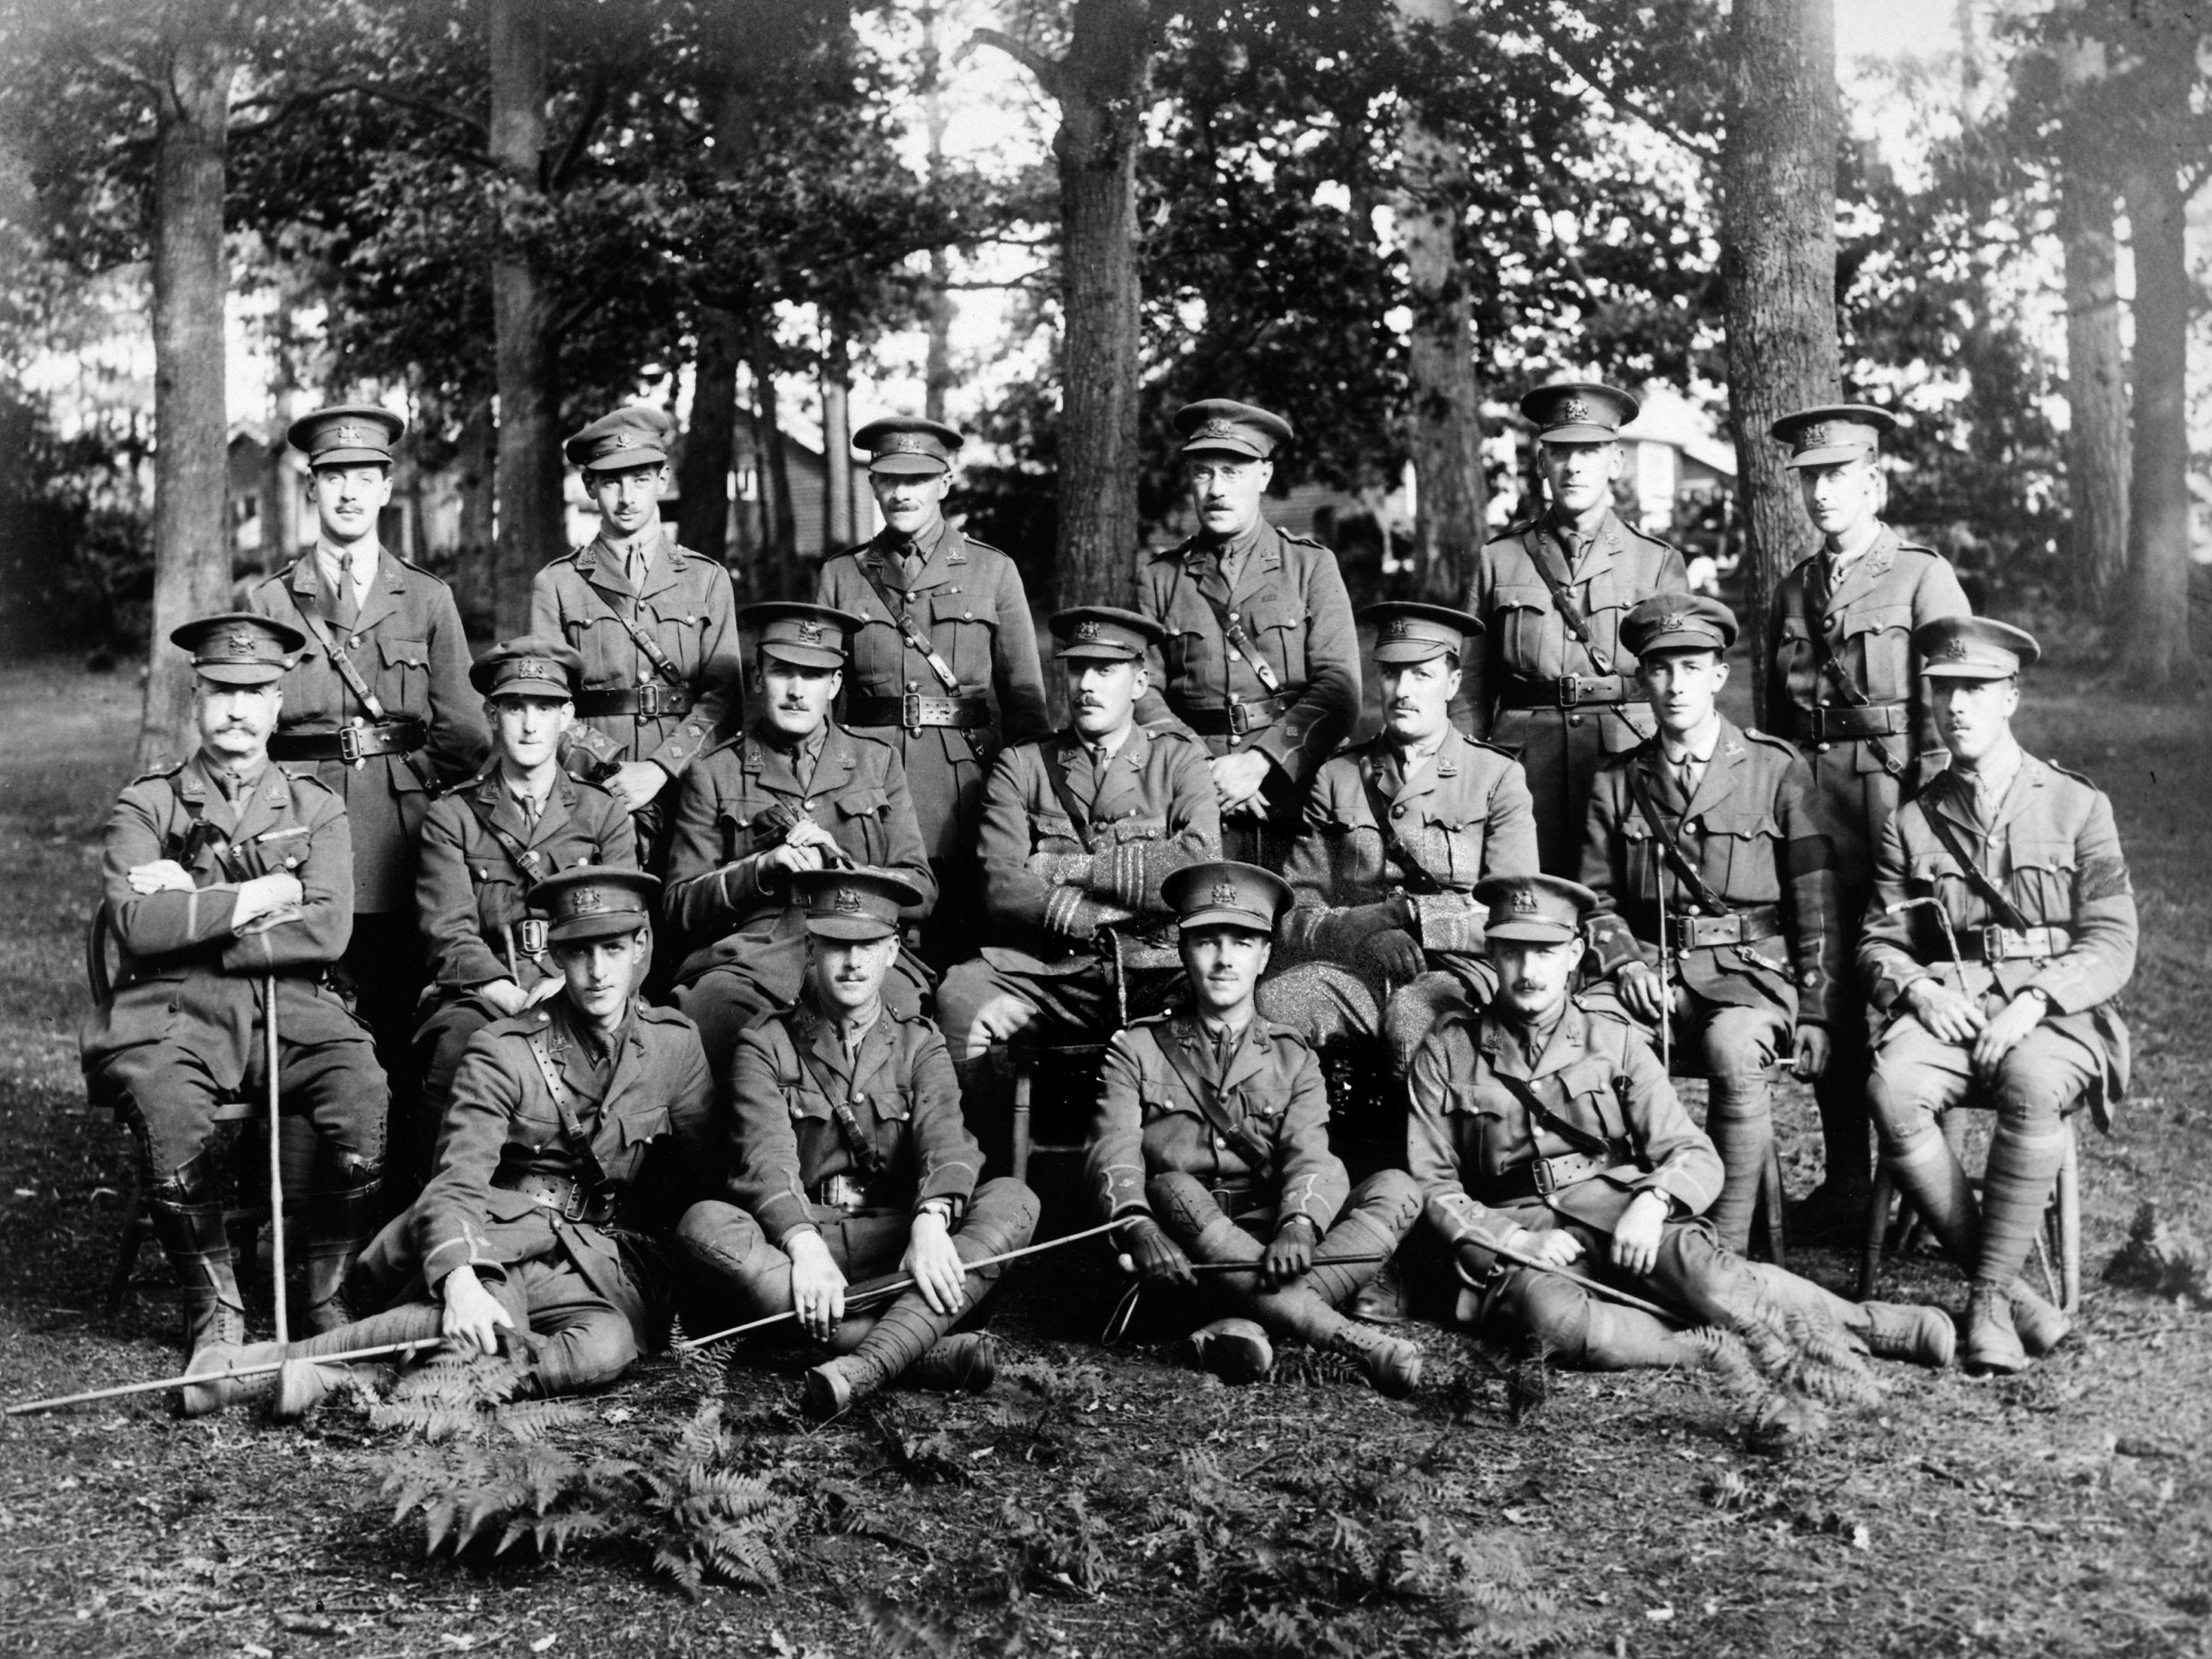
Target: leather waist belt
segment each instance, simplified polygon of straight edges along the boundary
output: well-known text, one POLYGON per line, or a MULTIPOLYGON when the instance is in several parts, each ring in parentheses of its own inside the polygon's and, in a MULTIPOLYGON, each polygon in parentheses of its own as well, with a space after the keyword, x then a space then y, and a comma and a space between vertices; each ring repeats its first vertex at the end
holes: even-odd
POLYGON ((681 717, 690 712, 697 699, 691 689, 654 682, 626 688, 583 691, 575 698, 574 708, 578 716, 597 717, 629 715, 641 720, 660 717, 681 717))
POLYGON ((900 695, 853 696, 848 699, 847 723, 858 727, 901 727, 912 733, 928 728, 973 729, 989 727, 994 721, 988 699, 980 694, 931 696, 911 692, 900 695))
POLYGON ((1720 917, 1681 913, 1669 918, 1670 943, 1682 949, 1747 944, 1775 937, 1782 931, 1778 905, 1749 905, 1720 917))
POLYGON ((1618 1169, 1641 1169, 1633 1157, 1571 1153, 1550 1157, 1537 1157, 1504 1172, 1485 1183, 1477 1201, 1492 1204, 1519 1201, 1534 1197, 1544 1197, 1618 1169))
POLYGON ((1238 700, 1224 707, 1199 707, 1176 703, 1171 705, 1178 719, 1194 733, 1202 737, 1241 736, 1270 727, 1293 706, 1303 694, 1301 687, 1279 694, 1253 700, 1238 700))
POLYGON ((595 1188, 576 1178, 534 1171, 526 1171, 493 1180, 494 1187, 520 1193, 572 1223, 598 1227, 606 1227, 615 1219, 622 1190, 611 1185, 595 1188))
POLYGON ((1862 739, 1903 735, 1909 730, 1910 711, 1904 703, 1886 703, 1858 707, 1824 707, 1798 710, 1798 735, 1802 740, 1816 743, 1862 739))
POLYGON ((269 757, 279 762, 339 760, 352 764, 387 753, 405 755, 422 749, 427 742, 427 725, 422 718, 408 716, 377 722, 352 724, 326 734, 277 733, 268 740, 269 757))
POLYGON ((867 1183, 848 1172, 824 1176, 814 1184, 807 1192, 810 1201, 820 1206, 840 1210, 849 1216, 866 1214, 884 1215, 905 1212, 867 1202, 867 1183))
POLYGON ((1554 707, 1567 709, 1586 705, 1613 705, 1650 701, 1640 683, 1623 675, 1564 676, 1554 678, 1534 678, 1517 675, 1509 679, 1501 694, 1501 705, 1510 711, 1554 707))
POLYGON ((1957 930, 1957 945, 1963 960, 1990 962, 2022 959, 2040 959, 2062 955, 2071 945, 2072 936, 2067 928, 2057 926, 2039 926, 2019 930, 1993 925, 1957 930))

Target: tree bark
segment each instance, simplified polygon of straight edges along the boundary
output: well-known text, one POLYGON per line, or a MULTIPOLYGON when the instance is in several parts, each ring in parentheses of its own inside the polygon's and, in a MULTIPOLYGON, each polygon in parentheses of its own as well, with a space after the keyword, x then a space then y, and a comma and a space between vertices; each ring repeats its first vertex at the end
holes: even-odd
POLYGON ((237 69, 235 48, 223 31, 211 30, 171 44, 161 79, 155 127, 152 334, 155 352, 154 579, 149 672, 135 754, 138 769, 187 753, 192 677, 187 659, 167 642, 170 632, 193 617, 229 608, 231 557, 227 513, 227 406, 225 315, 228 279, 223 214, 229 97, 237 69))
POLYGON ((751 327, 751 365, 756 394, 756 428, 764 529, 761 563, 765 572, 772 572, 772 583, 764 597, 797 599, 809 597, 812 585, 798 567, 796 516, 773 371, 773 343, 767 322, 756 318, 751 327))
POLYGON ((499 424, 495 483, 498 518, 492 589, 495 627, 502 638, 521 633, 527 626, 532 578, 539 566, 565 552, 557 345, 552 336, 553 284, 526 234, 534 198, 544 196, 543 154, 547 140, 547 26, 544 8, 535 0, 488 0, 486 12, 491 67, 490 152, 505 184, 501 230, 492 267, 499 424))
MULTIPOLYGON (((950 347, 951 328, 957 309, 951 293, 949 256, 942 244, 930 249, 923 416, 942 423, 953 380, 950 347)), ((927 178, 933 188, 940 181, 944 162, 944 140, 949 124, 942 90, 938 9, 930 5, 922 11, 924 63, 919 78, 927 136, 927 178)))
POLYGON ((2108 185, 2077 173, 2060 179, 2059 229, 2063 256, 2069 423, 2066 449, 2072 575, 2076 599, 2086 614, 2101 616, 2110 612, 2127 570, 2129 450, 2127 365, 2117 281, 2113 193, 2108 185))
MULTIPOLYGON (((2191 685, 2195 668, 2189 618, 2190 512, 2186 371, 2192 290, 2185 249, 2186 199, 2180 182, 2177 149, 2169 144, 2147 144, 2126 169, 2125 189, 2135 274, 2135 326, 2128 590, 2123 626, 2117 632, 2118 663, 2127 685, 2152 694, 2191 685)), ((2162 75, 2179 104, 2165 131, 2178 136, 2188 118, 2189 80, 2162 75)))
POLYGON ((496 430, 489 397, 471 406, 459 432, 455 458, 456 479, 460 502, 457 555, 453 568, 457 604, 465 619, 488 620, 492 609, 492 579, 495 521, 496 430))
POLYGON ((825 556, 850 546, 855 540, 849 350, 842 337, 831 337, 823 370, 823 440, 825 475, 823 542, 825 556))
MULTIPOLYGON (((1832 0, 1736 0, 1730 21, 1730 94, 1720 166, 1722 205, 1721 257, 1731 412, 1747 539, 1747 631, 1763 640, 1776 587, 1800 554, 1807 534, 1795 483, 1768 431, 1772 420, 1793 407, 1833 400, 1839 393, 1840 357, 1836 315, 1835 154, 1839 119, 1832 0)), ((1755 707, 1764 707, 1767 663, 1758 651, 1753 656, 1755 707)))
POLYGON ((718 308, 702 308, 699 326, 691 419, 676 475, 679 495, 677 537, 683 546, 718 562, 727 562, 730 500, 730 477, 735 463, 738 404, 736 378, 742 355, 741 326, 736 315, 718 308))
MULTIPOLYGON (((1466 193, 1466 159, 1457 145, 1409 102, 1401 123, 1398 230, 1407 260, 1410 296, 1408 437, 1415 483, 1415 595, 1435 603, 1458 604, 1485 529, 1485 490, 1481 461, 1480 391, 1475 371, 1470 307, 1458 251, 1456 231, 1466 193)), ((1395 0, 1402 25, 1426 24, 1441 31, 1458 15, 1453 0, 1395 0)))

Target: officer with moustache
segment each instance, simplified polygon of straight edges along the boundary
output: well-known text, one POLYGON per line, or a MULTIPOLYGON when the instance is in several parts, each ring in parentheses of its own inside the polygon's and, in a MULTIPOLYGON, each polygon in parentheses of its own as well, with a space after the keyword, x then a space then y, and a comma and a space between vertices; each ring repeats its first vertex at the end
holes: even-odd
POLYGON ((1520 757, 1531 792, 1542 869, 1566 877, 1579 869, 1592 777, 1607 756, 1635 747, 1655 729, 1619 626, 1630 608, 1657 592, 1687 593, 1684 559, 1671 546, 1625 525, 1614 511, 1612 490, 1627 464, 1618 429, 1634 419, 1640 406, 1629 393, 1598 383, 1568 382, 1542 386, 1523 396, 1520 407, 1535 428, 1547 502, 1538 517, 1511 528, 1481 549, 1465 607, 1484 623, 1483 644, 1470 665, 1467 688, 1470 729, 1520 757))
MULTIPOLYGON (((762 1013, 793 1001, 804 979, 808 935, 790 883, 795 876, 832 868, 885 868, 909 879, 918 894, 905 920, 910 930, 927 917, 936 893, 898 751, 892 747, 846 730, 830 718, 858 618, 829 607, 791 601, 747 607, 742 621, 756 635, 760 712, 741 738, 712 752, 689 771, 678 803, 670 854, 666 914, 692 947, 676 973, 676 1001, 699 1026, 710 1065, 721 1079, 741 1031, 762 1013)), ((910 950, 899 954, 888 994, 901 1013, 915 1013, 932 982, 927 970, 910 950)))
POLYGON ((1290 422, 1270 412, 1232 399, 1207 399, 1183 406, 1175 415, 1197 531, 1187 540, 1139 563, 1133 607, 1164 631, 1136 717, 1148 729, 1176 722, 1202 739, 1209 752, 1227 855, 1280 869, 1298 828, 1311 779, 1358 719, 1361 694, 1357 637, 1336 555, 1317 541, 1276 528, 1262 517, 1261 500, 1274 476, 1273 455, 1293 436, 1290 422))
MULTIPOLYGON (((1821 546, 1784 577, 1768 616, 1765 729, 1798 744, 1811 767, 1819 809, 1832 836, 1847 951, 1854 947, 1874 882, 1874 854, 1887 822, 1903 800, 1944 764, 1944 752, 1913 640, 1916 629, 1972 613, 1952 568, 1938 553, 1903 540, 1878 517, 1885 494, 1877 446, 1897 423, 1885 410, 1836 404, 1795 411, 1772 423, 1772 437, 1786 445, 1821 546)), ((1864 1008, 1855 1001, 1832 1024, 1830 1064, 1815 1086, 1824 1141, 1825 1177, 1803 1207, 1801 1224, 1809 1233, 1855 1230, 1869 1192, 1866 1085, 1868 1061, 1864 1008)))
POLYGON ((563 763, 573 776, 602 785, 634 816, 640 858, 658 873, 665 863, 665 833, 675 786, 701 753, 733 732, 740 717, 743 660, 731 579, 720 563, 676 546, 663 529, 658 503, 667 486, 674 423, 663 411, 632 404, 591 423, 563 445, 601 515, 601 530, 588 546, 544 564, 533 580, 530 634, 564 641, 583 659, 582 681, 563 747, 563 763))
POLYGON ((309 775, 292 776, 270 762, 267 744, 283 714, 286 670, 308 641, 299 631, 249 612, 196 618, 170 635, 192 659, 197 751, 190 760, 134 780, 111 812, 103 840, 103 904, 123 960, 111 997, 87 1017, 80 1046, 91 1099, 111 1105, 134 1135, 151 1224, 180 1279, 190 1350, 243 1340, 244 1317, 222 1203, 213 1114, 224 1094, 264 1091, 265 1022, 277 1022, 277 1087, 285 1111, 309 1120, 318 1143, 304 1250, 308 1321, 318 1330, 344 1321, 339 1287, 370 1232, 382 1165, 388 1088, 368 1035, 325 980, 347 947, 354 879, 346 815, 337 795, 309 775))
POLYGON ((1021 575, 1008 555, 953 527, 943 514, 962 434, 939 423, 914 417, 885 417, 862 426, 853 441, 870 454, 867 476, 884 525, 872 540, 824 562, 814 600, 858 617, 843 712, 846 726, 897 749, 902 764, 939 898, 933 917, 921 930, 920 954, 939 973, 972 953, 971 921, 982 897, 973 851, 986 780, 1002 748, 1044 736, 1049 722, 1033 624, 1021 575))

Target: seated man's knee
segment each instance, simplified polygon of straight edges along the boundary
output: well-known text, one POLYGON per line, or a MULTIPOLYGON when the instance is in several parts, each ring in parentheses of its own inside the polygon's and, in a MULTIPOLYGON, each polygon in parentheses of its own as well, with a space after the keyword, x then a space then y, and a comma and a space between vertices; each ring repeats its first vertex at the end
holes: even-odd
POLYGON ((1777 1057, 1778 1018, 1764 1009, 1720 1008, 1705 1018, 1698 1034, 1698 1059, 1706 1078, 1737 1093, 1765 1084, 1767 1069, 1777 1057))
POLYGON ((611 1306, 581 1318, 542 1341, 532 1368, 542 1391, 549 1394, 577 1393, 605 1387, 618 1380, 639 1357, 639 1342, 628 1319, 611 1306))
POLYGON ((1257 1006, 1264 1017, 1292 1028, 1314 1047, 1325 1047, 1375 1036, 1380 1029, 1380 1010, 1374 989, 1358 974, 1338 964, 1312 962, 1290 966, 1263 981, 1258 990, 1257 1006))
POLYGON ((1030 1241, 1041 1218, 1041 1203, 1033 1191, 1023 1183, 1008 1175, 984 1180, 974 1191, 960 1228, 960 1238, 988 1246, 982 1253, 994 1254, 1023 1247, 1030 1241))
POLYGON ((1426 973, 1393 993, 1385 1007, 1381 1021, 1382 1035, 1395 1076, 1403 1077, 1409 1069, 1414 1055, 1441 1017, 1455 1008, 1471 1006, 1464 988, 1454 975, 1442 973, 1426 973))
POLYGON ((1402 1236, 1422 1214, 1423 1198, 1419 1185, 1408 1173, 1396 1169, 1382 1169, 1367 1176, 1348 1194, 1346 1211, 1358 1210, 1394 1228, 1402 1236))
POLYGON ((1211 1192, 1194 1177, 1180 1172, 1168 1172, 1151 1177, 1146 1183, 1146 1199, 1157 1220, 1179 1242, 1187 1246, 1209 1227, 1228 1219, 1211 1192))
POLYGON ((1999 1064, 1992 1093, 2002 1121, 2017 1129, 2046 1131, 2054 1128, 2082 1091, 2086 1078, 2073 1067, 2052 1063, 2050 1054, 2030 1052, 2038 1045, 2025 1042, 2014 1047, 1999 1064))
POLYGON ((1878 1058, 1868 1076, 1866 1087, 1867 1108, 1884 1151, 1893 1154, 1938 1131, 1941 1095, 1907 1068, 1883 1064, 1878 1058))
POLYGON ((1554 1275, 1526 1270, 1512 1270, 1498 1303, 1554 1358, 1566 1365, 1579 1364, 1586 1355, 1589 1324, 1589 1292, 1554 1275))
POLYGON ((701 1266, 727 1276, 746 1277, 761 1268, 760 1259, 767 1248, 765 1235, 746 1210, 723 1201, 697 1201, 685 1210, 676 1227, 676 1243, 684 1255, 701 1266))

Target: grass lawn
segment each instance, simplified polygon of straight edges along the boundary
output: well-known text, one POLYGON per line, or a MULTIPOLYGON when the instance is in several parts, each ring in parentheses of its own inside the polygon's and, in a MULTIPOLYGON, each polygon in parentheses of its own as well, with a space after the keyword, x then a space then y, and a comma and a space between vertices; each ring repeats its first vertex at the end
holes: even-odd
MULTIPOLYGON (((2212 1494, 2207 1485, 2212 1317, 2098 1280, 2143 1200, 2200 1236, 2212 1236, 2207 939, 2212 938, 2212 735, 2196 709, 2138 710, 2054 671, 2031 685, 2024 728, 2034 751, 2090 775, 2114 796, 2144 916, 2145 947, 2131 992, 2138 1078, 2115 1138, 2085 1137, 2087 1305, 2074 1339, 2021 1379, 1988 1382, 1885 1366, 1885 1401, 1786 1463, 1747 1453, 1727 1404, 1700 1379, 1668 1375, 1557 1377, 1547 1404, 1514 1422, 1506 1383, 1458 1337, 1422 1328, 1433 1382, 1406 1404, 1380 1401, 1329 1363, 1293 1355, 1271 1384, 1234 1391, 1175 1368, 1163 1349, 1093 1345, 1113 1293, 1094 1259, 1052 1257, 1011 1279, 997 1325, 1013 1375, 983 1398, 902 1394, 865 1419, 814 1429, 791 1416, 795 1369, 649 1362, 553 1434, 556 1447, 647 1458, 671 1444, 703 1399, 722 1397, 738 1465, 768 1481, 788 1520, 772 1592, 712 1587, 692 1601, 654 1575, 641 1542, 614 1541, 552 1562, 425 1563, 420 1522, 395 1525, 379 1484, 401 1438, 335 1401, 302 1428, 269 1429, 244 1411, 184 1424, 153 1397, 0 1424, 0 1653, 66 1654, 1099 1654, 1535 1651, 1580 1655, 2171 1654, 2212 1651, 2212 1494), (1486 1585, 1480 1597, 1442 1592, 1467 1573, 1486 1585)), ((135 679, 33 663, 0 671, 0 1400, 152 1377, 178 1368, 172 1281, 150 1248, 118 1315, 102 1313, 125 1167, 118 1132, 83 1105, 74 1033, 86 1004, 80 958, 107 807, 124 778, 138 706, 135 679)), ((1807 1097, 1791 1090, 1783 1123, 1793 1191, 1809 1186, 1817 1149, 1807 1097)), ((1891 1272, 1889 1285, 1957 1306, 1957 1278, 1925 1258, 1891 1272)), ((1797 1266, 1846 1288, 1852 1265, 1841 1253, 1798 1252, 1797 1266)))

